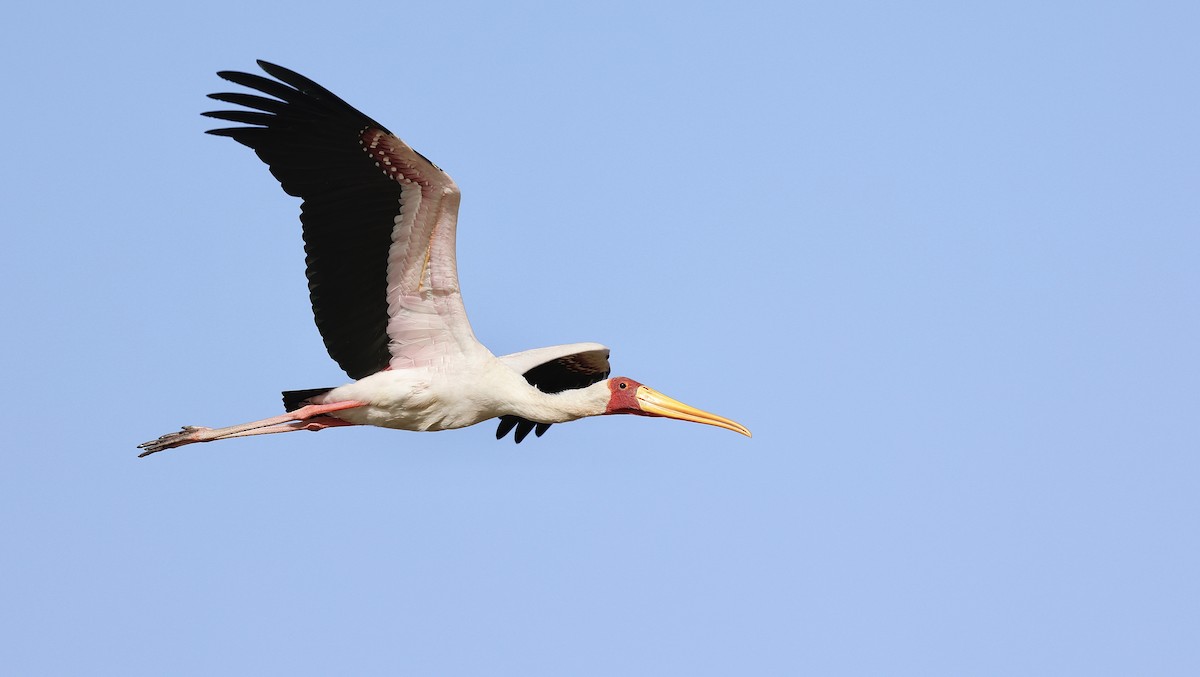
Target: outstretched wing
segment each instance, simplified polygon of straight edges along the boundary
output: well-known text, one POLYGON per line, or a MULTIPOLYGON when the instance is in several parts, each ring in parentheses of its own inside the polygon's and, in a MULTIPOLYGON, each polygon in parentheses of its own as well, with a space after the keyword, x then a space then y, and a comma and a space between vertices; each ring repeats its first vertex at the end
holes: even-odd
POLYGON ((459 191, 452 178, 389 131, 318 84, 286 68, 258 60, 259 66, 276 80, 248 73, 221 71, 219 77, 265 94, 215 93, 210 98, 252 109, 208 112, 205 116, 250 125, 210 130, 210 134, 229 137, 255 150, 288 194, 301 198, 308 283, 315 319, 330 356, 355 380, 387 368, 440 367, 467 353, 484 350, 474 338, 462 304, 456 271, 455 236, 459 191))
MULTIPOLYGON (((609 363, 609 348, 597 343, 579 343, 541 348, 503 356, 499 359, 523 375, 530 384, 547 393, 552 393, 587 387, 608 377, 611 371, 609 363)), ((500 440, 515 428, 514 442, 519 443, 532 431, 540 438, 552 424, 538 423, 519 417, 510 415, 501 417, 496 436, 500 440)))

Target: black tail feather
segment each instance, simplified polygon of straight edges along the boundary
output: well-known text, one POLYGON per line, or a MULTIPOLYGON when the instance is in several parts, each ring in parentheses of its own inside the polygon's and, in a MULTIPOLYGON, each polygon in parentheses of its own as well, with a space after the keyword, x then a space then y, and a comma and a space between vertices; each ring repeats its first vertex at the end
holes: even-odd
POLYGON ((332 388, 318 388, 314 389, 308 389, 288 391, 283 391, 282 395, 285 411, 289 412, 294 411, 304 406, 310 398, 329 392, 332 388))

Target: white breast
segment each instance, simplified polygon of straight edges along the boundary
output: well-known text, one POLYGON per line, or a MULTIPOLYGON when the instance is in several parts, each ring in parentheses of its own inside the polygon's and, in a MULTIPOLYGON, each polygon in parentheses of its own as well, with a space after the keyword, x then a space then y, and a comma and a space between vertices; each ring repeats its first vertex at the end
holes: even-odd
POLYGON ((338 412, 334 415, 351 423, 418 431, 435 431, 465 427, 508 413, 513 392, 530 388, 521 376, 493 357, 481 365, 463 365, 463 370, 447 371, 424 369, 403 369, 383 371, 330 391, 322 398, 323 402, 354 400, 366 402, 365 406, 338 412))

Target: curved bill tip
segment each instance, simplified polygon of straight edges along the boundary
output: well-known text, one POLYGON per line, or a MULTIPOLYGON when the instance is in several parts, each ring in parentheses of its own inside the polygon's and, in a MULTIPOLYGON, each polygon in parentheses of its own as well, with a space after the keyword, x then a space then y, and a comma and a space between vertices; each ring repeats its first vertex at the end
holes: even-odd
POLYGON ((637 388, 636 397, 639 406, 644 413, 652 415, 705 424, 723 428, 751 437, 752 435, 748 428, 730 419, 698 409, 680 402, 646 386, 642 385, 637 388))

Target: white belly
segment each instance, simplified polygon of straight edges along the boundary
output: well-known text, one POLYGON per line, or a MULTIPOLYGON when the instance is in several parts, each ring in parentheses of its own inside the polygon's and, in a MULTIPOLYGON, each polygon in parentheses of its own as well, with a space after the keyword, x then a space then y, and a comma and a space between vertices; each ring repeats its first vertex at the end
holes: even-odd
POLYGON ((497 362, 469 372, 434 372, 423 369, 406 369, 380 372, 331 391, 322 398, 323 403, 351 400, 366 402, 364 406, 337 412, 332 415, 351 423, 417 431, 435 431, 465 427, 506 413, 505 402, 491 394, 506 390, 496 386, 517 379, 520 386, 528 387, 521 376, 497 362))

